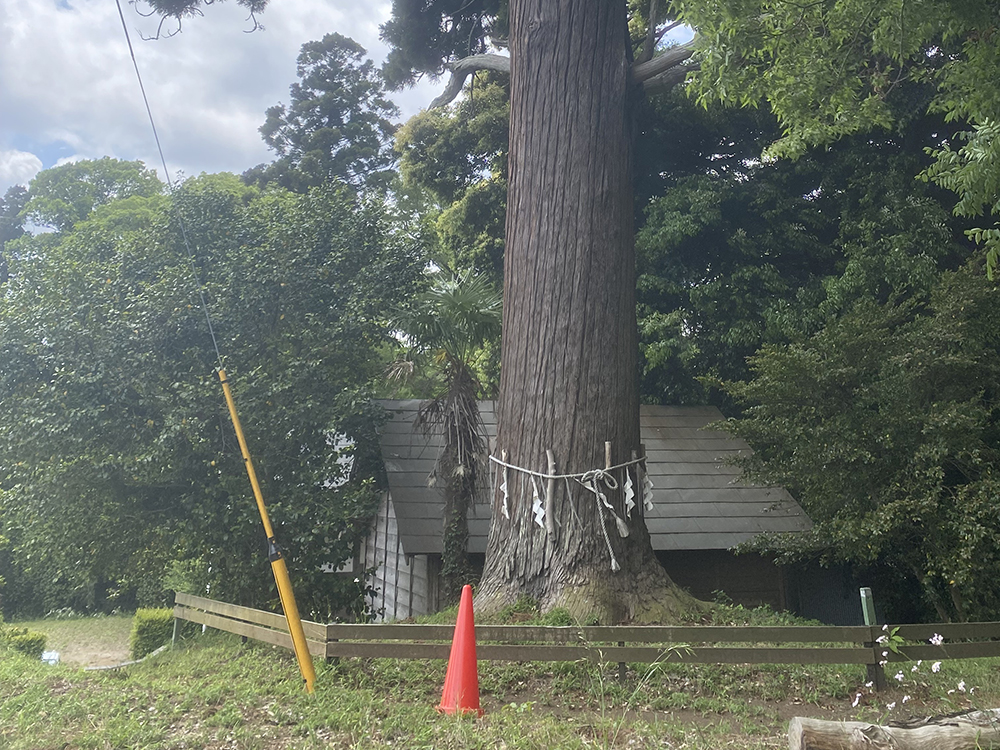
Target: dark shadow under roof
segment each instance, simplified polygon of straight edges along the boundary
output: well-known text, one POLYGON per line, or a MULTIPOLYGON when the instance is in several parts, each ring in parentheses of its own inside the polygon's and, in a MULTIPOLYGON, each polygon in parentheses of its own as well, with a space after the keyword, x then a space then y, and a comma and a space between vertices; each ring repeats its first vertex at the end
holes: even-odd
MULTIPOLYGON (((705 426, 724 417, 716 408, 704 406, 687 407, 643 405, 640 410, 641 439, 646 448, 647 470, 654 485, 653 510, 644 514, 654 550, 695 550, 728 549, 759 534, 804 531, 812 524, 797 502, 783 488, 750 485, 739 481, 739 469, 724 463, 725 459, 750 450, 744 441, 705 426)), ((441 553, 443 501, 440 489, 427 484, 442 444, 441 434, 426 435, 412 426, 421 400, 380 401, 392 417, 382 428, 381 447, 404 554, 441 553)), ((475 505, 469 519, 469 552, 485 553, 491 509, 488 503, 475 505)), ((491 443, 495 439, 496 421, 493 402, 480 402, 480 411, 491 443)))

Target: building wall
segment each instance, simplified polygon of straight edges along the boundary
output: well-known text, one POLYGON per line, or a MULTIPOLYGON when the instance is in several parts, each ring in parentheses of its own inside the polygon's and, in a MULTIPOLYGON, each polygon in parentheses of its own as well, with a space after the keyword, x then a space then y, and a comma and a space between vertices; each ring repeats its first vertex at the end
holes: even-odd
POLYGON ((359 562, 365 571, 374 569, 374 574, 367 577, 367 582, 377 590, 371 604, 378 614, 376 621, 385 622, 404 619, 418 615, 438 611, 438 587, 440 563, 436 556, 420 555, 405 555, 399 539, 396 516, 388 493, 384 493, 378 511, 368 535, 362 542, 359 552, 359 562))
POLYGON ((657 551, 657 556, 673 581, 701 600, 712 601, 717 598, 716 592, 722 592, 734 603, 750 607, 767 605, 775 609, 786 609, 788 605, 787 589, 784 571, 770 560, 759 555, 750 554, 737 556, 727 550, 686 550, 682 551, 657 551))
MULTIPOLYGON (((826 568, 814 563, 802 563, 788 567, 778 566, 766 557, 754 554, 736 555, 726 549, 676 552, 656 552, 657 556, 673 580, 701 600, 714 601, 721 590, 733 603, 751 607, 767 605, 777 610, 787 610, 797 615, 832 625, 863 625, 859 591, 859 585, 869 585, 855 579, 847 568, 840 566, 826 568)), ((880 623, 884 622, 880 600, 877 595, 876 604, 880 623)))
MULTIPOLYGON (((857 584, 845 571, 824 569, 817 566, 803 566, 788 570, 759 555, 736 555, 726 550, 657 551, 657 556, 675 582, 701 600, 712 601, 721 590, 732 602, 749 607, 765 604, 779 610, 787 609, 800 615, 832 624, 861 624, 857 584)), ((440 608, 440 556, 436 554, 405 555, 400 544, 396 517, 389 495, 385 492, 369 533, 360 546, 358 561, 363 570, 376 570, 366 581, 377 590, 371 606, 379 613, 376 621, 389 622, 437 612, 440 608)), ((482 565, 483 555, 469 555, 474 567, 482 565)))

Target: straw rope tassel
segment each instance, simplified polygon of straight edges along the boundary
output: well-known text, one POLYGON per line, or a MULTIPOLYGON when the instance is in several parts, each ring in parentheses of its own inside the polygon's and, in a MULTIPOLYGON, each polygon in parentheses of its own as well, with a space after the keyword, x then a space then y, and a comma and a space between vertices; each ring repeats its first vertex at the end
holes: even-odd
MULTIPOLYGON (((502 494, 502 511, 505 518, 510 520, 509 505, 508 472, 507 466, 502 466, 502 481, 500 486, 500 490, 502 494)), ((503 461, 506 463, 507 457, 507 451, 503 449, 502 454, 503 461)))
POLYGON ((635 493, 631 475, 627 467, 624 469, 625 473, 625 482, 624 489, 626 513, 626 518, 631 519, 632 510, 636 507, 635 499, 635 493))
POLYGON ((532 476, 531 480, 532 488, 532 511, 534 515, 534 520, 540 527, 545 528, 545 509, 542 504, 536 479, 532 476))

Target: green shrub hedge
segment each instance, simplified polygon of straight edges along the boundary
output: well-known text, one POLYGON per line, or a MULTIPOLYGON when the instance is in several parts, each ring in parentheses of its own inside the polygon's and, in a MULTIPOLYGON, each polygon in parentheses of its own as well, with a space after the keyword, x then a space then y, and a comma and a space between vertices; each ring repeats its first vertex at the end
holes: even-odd
POLYGON ((130 639, 130 651, 132 659, 140 659, 169 642, 172 636, 173 624, 173 613, 171 609, 165 608, 139 608, 135 614, 130 639))
POLYGON ((5 627, 0 624, 0 645, 23 653, 33 658, 40 659, 46 645, 46 635, 40 632, 28 630, 24 628, 5 627))

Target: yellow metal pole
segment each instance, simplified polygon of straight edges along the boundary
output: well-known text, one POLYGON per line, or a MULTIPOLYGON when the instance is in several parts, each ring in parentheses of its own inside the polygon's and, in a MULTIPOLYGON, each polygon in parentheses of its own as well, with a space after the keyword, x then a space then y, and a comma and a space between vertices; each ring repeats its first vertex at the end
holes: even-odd
POLYGON ((269 558, 299 666, 308 692, 313 693, 316 676, 294 595, 286 564, 276 543, 273 531, 241 426, 225 371, 220 368, 218 372, 246 468, 267 538, 269 558))

